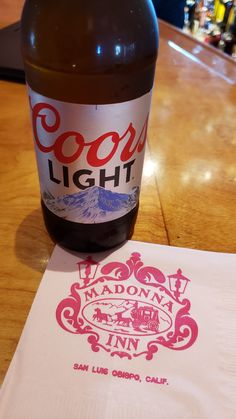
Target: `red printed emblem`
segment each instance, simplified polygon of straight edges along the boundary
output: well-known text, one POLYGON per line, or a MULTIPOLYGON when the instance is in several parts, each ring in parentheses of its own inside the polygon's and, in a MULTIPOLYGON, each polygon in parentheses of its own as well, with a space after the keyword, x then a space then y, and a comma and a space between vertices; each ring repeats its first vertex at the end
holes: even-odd
POLYGON ((75 334, 87 336, 87 340, 94 352, 104 350, 112 356, 125 357, 129 359, 144 356, 150 361, 161 346, 174 350, 184 350, 192 346, 198 337, 198 328, 196 322, 190 315, 191 304, 187 298, 182 298, 190 281, 184 274, 179 268, 175 274, 165 276, 157 267, 145 266, 142 261, 140 253, 133 253, 127 263, 117 262, 110 262, 103 266, 88 256, 85 260, 78 262, 78 281, 71 286, 70 295, 59 303, 56 312, 57 323, 66 331, 75 334))

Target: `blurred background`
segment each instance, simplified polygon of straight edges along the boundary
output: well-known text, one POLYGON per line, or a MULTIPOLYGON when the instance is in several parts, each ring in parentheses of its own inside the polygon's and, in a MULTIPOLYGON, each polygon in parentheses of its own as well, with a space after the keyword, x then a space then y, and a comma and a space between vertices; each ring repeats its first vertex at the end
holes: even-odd
POLYGON ((153 0, 154 6, 158 17, 181 29, 195 37, 199 40, 207 43, 219 49, 236 60, 236 0, 153 0))

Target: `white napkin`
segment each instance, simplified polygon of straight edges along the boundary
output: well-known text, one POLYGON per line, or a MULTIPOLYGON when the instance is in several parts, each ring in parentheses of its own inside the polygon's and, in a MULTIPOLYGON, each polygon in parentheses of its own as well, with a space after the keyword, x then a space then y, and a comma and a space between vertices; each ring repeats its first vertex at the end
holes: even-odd
POLYGON ((231 419, 236 418, 236 344, 235 329, 236 307, 236 255, 197 251, 130 241, 113 251, 90 255, 68 252, 56 247, 44 275, 17 348, 0 393, 0 419, 135 419, 185 419, 231 419))

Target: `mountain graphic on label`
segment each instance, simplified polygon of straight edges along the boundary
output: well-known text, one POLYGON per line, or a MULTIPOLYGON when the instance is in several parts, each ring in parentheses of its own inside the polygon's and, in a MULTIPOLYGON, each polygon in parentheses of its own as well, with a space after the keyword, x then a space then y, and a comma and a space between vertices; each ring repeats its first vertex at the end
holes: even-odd
POLYGON ((69 195, 60 196, 55 198, 48 190, 43 193, 43 200, 48 209, 58 216, 70 221, 88 223, 98 223, 110 221, 122 217, 132 210, 137 204, 139 196, 139 187, 134 187, 130 194, 112 192, 112 191, 100 187, 94 186, 81 192, 69 195))

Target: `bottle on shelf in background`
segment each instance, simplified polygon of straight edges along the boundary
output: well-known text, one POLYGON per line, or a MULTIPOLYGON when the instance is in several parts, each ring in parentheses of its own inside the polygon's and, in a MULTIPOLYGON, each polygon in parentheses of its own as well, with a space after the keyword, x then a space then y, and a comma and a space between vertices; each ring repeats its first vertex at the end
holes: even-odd
POLYGON ((229 0, 224 2, 224 7, 225 7, 223 20, 221 24, 221 29, 222 33, 224 33, 228 24, 231 11, 233 7, 234 2, 231 0, 229 0))
POLYGON ((199 24, 200 28, 205 28, 207 15, 207 7, 205 5, 205 1, 201 1, 203 2, 200 2, 199 13, 199 24))
POLYGON ((187 0, 187 2, 186 2, 189 9, 189 17, 190 29, 192 29, 194 24, 195 13, 197 4, 198 3, 194 0, 187 0))
POLYGON ((230 26, 234 23, 235 15, 236 4, 236 0, 235 0, 231 3, 233 3, 233 7, 232 5, 229 15, 228 20, 226 27, 226 31, 228 31, 230 26))
POLYGON ((71 249, 88 252, 104 250, 116 246, 131 237, 138 210, 139 196, 151 95, 153 85, 158 46, 158 32, 156 15, 151 0, 127 0, 121 4, 120 0, 98 0, 49 0, 40 2, 36 0, 26 0, 22 17, 22 48, 29 93, 34 136, 41 191, 43 213, 46 226, 52 238, 63 246, 71 249))
POLYGON ((236 7, 234 7, 234 13, 233 17, 232 24, 228 25, 228 31, 223 34, 222 37, 223 48, 222 49, 226 54, 231 56, 234 59, 236 59, 235 55, 236 49, 236 7))
POLYGON ((184 30, 194 32, 195 30, 194 25, 196 21, 195 18, 195 13, 197 2, 194 0, 186 0, 186 5, 184 9, 185 14, 184 25, 184 30))

